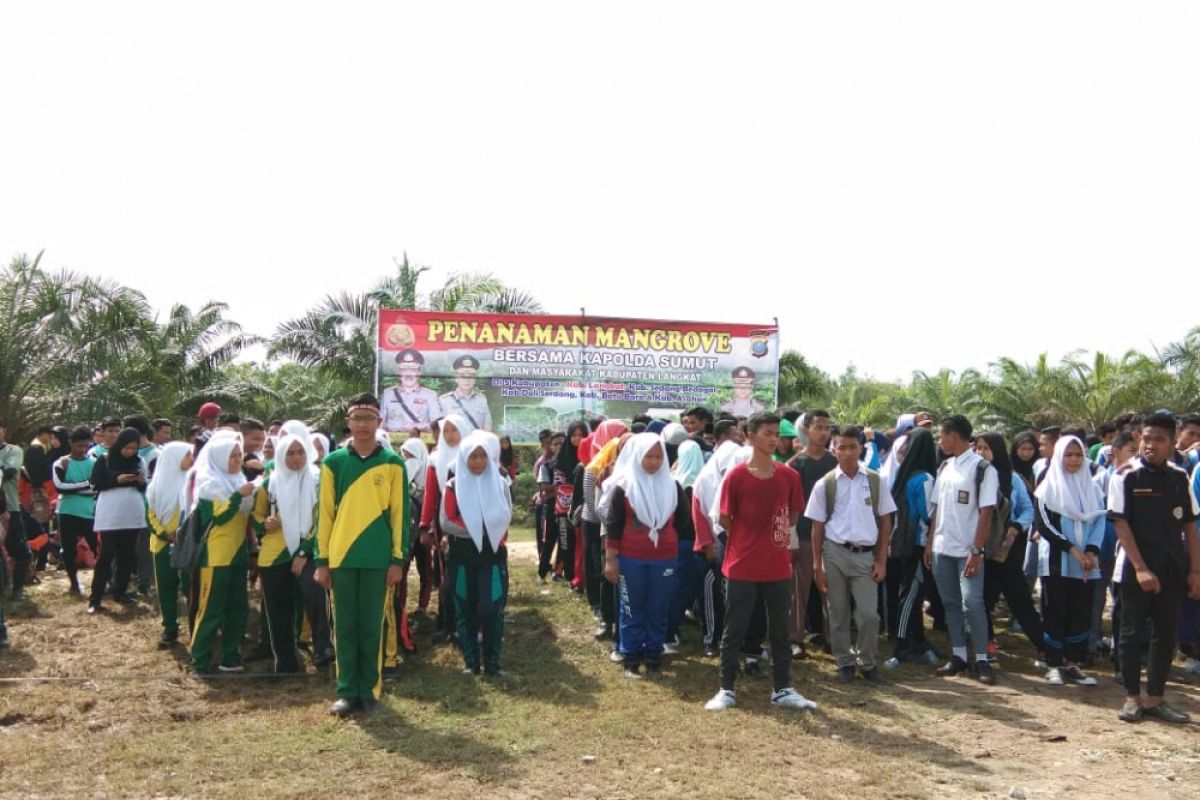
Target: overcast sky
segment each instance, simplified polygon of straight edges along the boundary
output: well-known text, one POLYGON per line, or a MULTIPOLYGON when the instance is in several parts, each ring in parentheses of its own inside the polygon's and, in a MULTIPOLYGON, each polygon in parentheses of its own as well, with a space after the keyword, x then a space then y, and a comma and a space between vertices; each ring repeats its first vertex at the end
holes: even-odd
POLYGON ((1001 354, 1029 361, 1042 351, 1147 349, 1182 337, 1193 324, 1200 192, 1200 3, 1082 2, 568 2, 152 2, 6 3, 0 11, 0 257, 45 249, 44 265, 109 276, 143 290, 156 307, 221 298, 247 329, 264 335, 332 291, 366 289, 404 253, 437 271, 429 287, 453 271, 488 271, 536 295, 550 312, 763 323, 779 317, 784 343, 835 375, 849 363, 880 377, 986 364, 1001 354))

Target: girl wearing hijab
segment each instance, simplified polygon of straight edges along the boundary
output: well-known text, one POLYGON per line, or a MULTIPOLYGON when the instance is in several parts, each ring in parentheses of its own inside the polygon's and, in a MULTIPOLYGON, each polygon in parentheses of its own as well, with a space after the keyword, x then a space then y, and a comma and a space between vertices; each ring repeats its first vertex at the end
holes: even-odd
MULTIPOLYGON (((619 451, 621 437, 629 431, 625 421, 613 419, 601 422, 592 435, 582 442, 579 454, 581 470, 580 485, 582 492, 582 504, 580 512, 583 522, 588 553, 587 567, 590 575, 593 571, 598 578, 602 577, 604 562, 603 521, 596 508, 597 488, 608 475, 619 451)), ((616 632, 618 612, 614 585, 602 579, 597 581, 599 617, 600 625, 594 633, 595 639, 603 641, 612 639, 616 632)))
MULTIPOLYGON (((676 587, 671 600, 668 622, 667 636, 664 646, 664 654, 675 654, 679 645, 679 634, 686 610, 692 606, 699 588, 700 575, 696 559, 693 553, 695 542, 694 528, 677 528, 678 546, 676 577, 676 587)), ((690 515, 693 493, 693 486, 704 464, 703 451, 695 441, 684 438, 678 446, 671 468, 672 477, 683 491, 685 507, 690 515)))
MULTIPOLYGON (((575 470, 579 463, 578 448, 589 431, 585 422, 575 421, 568 426, 566 439, 560 448, 556 459, 552 463, 552 485, 554 494, 553 513, 559 540, 558 552, 563 564, 563 576, 572 592, 583 593, 583 552, 580 546, 582 535, 578 527, 571 519, 571 509, 575 470)), ((542 564, 539 570, 547 568, 548 564, 542 564)))
POLYGON ((988 613, 989 641, 993 643, 992 614, 997 599, 1003 594, 1016 626, 1009 626, 1015 632, 1023 632, 1040 655, 1045 649, 1042 620, 1033 601, 1023 570, 1029 530, 1034 516, 1032 502, 1024 481, 1012 467, 1003 437, 996 433, 984 433, 975 440, 975 450, 985 461, 989 461, 998 473, 1000 494, 1010 502, 1010 516, 1008 532, 1009 550, 1004 562, 985 559, 985 607, 988 613))
POLYGON ((159 642, 160 648, 169 648, 176 642, 178 635, 178 600, 180 589, 180 573, 171 567, 169 544, 173 542, 180 525, 182 516, 180 509, 188 473, 194 462, 193 447, 186 442, 168 442, 161 450, 156 460, 155 471, 146 491, 147 515, 151 533, 149 547, 153 561, 154 579, 162 621, 162 632, 159 642))
MULTIPOLYGON (((441 418, 436 449, 430 456, 426 476, 419 531, 421 544, 433 554, 434 576, 446 576, 449 566, 446 562, 446 553, 441 521, 441 514, 445 487, 456 466, 458 453, 462 440, 475 429, 463 414, 450 414, 441 418)), ((455 631, 454 614, 449 588, 450 582, 444 579, 439 581, 438 633, 446 641, 451 641, 455 631)))
POLYGON ((606 552, 605 579, 619 585, 620 607, 620 651, 624 659, 626 677, 640 679, 639 669, 644 663, 649 677, 659 676, 671 599, 674 589, 673 573, 678 561, 678 531, 685 531, 694 538, 690 510, 682 487, 674 481, 666 463, 666 445, 659 435, 644 433, 633 436, 622 451, 614 472, 606 483, 602 508, 606 507, 606 552))
MULTIPOLYGON (((883 666, 891 669, 908 660, 921 660, 931 664, 938 663, 938 655, 925 639, 921 602, 929 576, 924 567, 923 556, 928 529, 934 477, 937 471, 937 453, 932 434, 926 428, 912 428, 904 439, 904 455, 893 475, 891 492, 897 508, 897 521, 892 534, 891 557, 900 578, 896 618, 895 645, 893 655, 883 666)), ((898 441, 893 451, 902 445, 898 441)))
POLYGON ((703 560, 702 605, 704 621, 704 649, 707 656, 716 656, 724 630, 724 581, 721 571, 724 554, 724 540, 720 526, 712 522, 711 512, 715 505, 717 490, 741 449, 737 443, 726 439, 716 450, 701 470, 693 486, 691 509, 695 537, 692 551, 703 560))
MULTIPOLYGON (((1039 448, 1039 435, 1037 431, 1027 430, 1020 433, 1014 438, 1010 454, 1010 458, 1014 475, 1020 477, 1024 483, 1029 497, 1033 497, 1035 486, 1035 464, 1038 458, 1039 448)), ((1037 576, 1037 547, 1027 547, 1023 570, 1028 588, 1032 592, 1037 576)), ((1037 533, 1035 529, 1029 532, 1027 544, 1035 544, 1037 540, 1037 533)))
POLYGON ((137 604, 127 593, 129 580, 136 562, 136 545, 138 537, 146 524, 146 509, 144 497, 147 479, 145 462, 137 455, 142 434, 134 428, 125 428, 119 433, 113 446, 95 460, 90 479, 96 498, 94 527, 100 543, 100 552, 93 576, 87 613, 94 614, 101 610, 101 599, 116 560, 116 585, 114 596, 118 603, 129 606, 137 604))
MULTIPOLYGON (((427 484, 430 456, 427 446, 419 436, 411 436, 406 439, 401 448, 401 456, 405 459, 406 473, 410 481, 409 492, 413 503, 412 508, 422 508, 427 484)), ((413 541, 402 590, 406 605, 408 571, 414 563, 420 580, 420 588, 418 600, 418 613, 426 614, 431 597, 433 585, 432 576, 432 554, 429 549, 419 541, 413 541)), ((414 525, 414 530, 410 532, 414 539, 418 539, 414 525)))
POLYGON ((1045 595, 1045 638, 1046 659, 1049 669, 1045 678, 1050 685, 1062 685, 1066 680, 1091 687, 1097 681, 1082 672, 1079 665, 1087 656, 1092 610, 1092 592, 1086 581, 1099 579, 1098 557, 1104 540, 1106 509, 1105 498, 1085 467, 1085 447, 1075 436, 1063 436, 1056 442, 1050 462, 1035 493, 1038 507, 1037 524, 1039 532, 1039 570, 1045 595))
MULTIPOLYGON (((386 679, 398 675, 400 652, 415 654, 417 649, 407 614, 408 580, 411 565, 416 561, 421 579, 420 612, 424 614, 431 595, 430 564, 430 551, 417 541, 416 520, 412 519, 406 532, 408 539, 408 557, 403 567, 403 575, 399 586, 389 588, 389 602, 385 610, 385 628, 383 674, 386 679)), ((429 460, 428 449, 418 435, 407 437, 401 447, 400 455, 405 461, 405 471, 409 481, 408 487, 410 507, 421 508, 429 460)))
POLYGON ((306 554, 313 552, 314 518, 318 495, 318 473, 315 463, 316 454, 308 438, 286 433, 278 441, 275 466, 270 476, 262 480, 257 488, 251 523, 261 539, 257 568, 262 582, 264 606, 263 622, 266 626, 275 674, 299 673, 300 667, 296 654, 295 605, 298 598, 304 598, 314 642, 314 653, 319 657, 332 652, 325 608, 324 591, 309 579, 306 593, 299 577, 310 561, 306 554))
POLYGON ((465 437, 458 449, 454 476, 446 485, 441 524, 449 546, 448 582, 453 588, 459 640, 465 663, 464 673, 478 675, 481 669, 488 677, 503 677, 500 667, 500 652, 508 587, 506 535, 513 514, 507 477, 500 462, 499 439, 489 431, 477 430, 465 437), (481 632, 482 636, 482 654, 477 639, 481 632))
POLYGON ((246 480, 242 471, 242 435, 234 431, 218 430, 196 458, 194 491, 190 513, 198 515, 199 530, 207 534, 196 573, 191 584, 191 598, 195 616, 191 646, 192 670, 199 678, 211 673, 215 640, 220 630, 222 647, 218 668, 219 672, 243 672, 244 668, 239 652, 248 613, 247 582, 248 551, 245 532, 253 503, 254 485, 246 480))

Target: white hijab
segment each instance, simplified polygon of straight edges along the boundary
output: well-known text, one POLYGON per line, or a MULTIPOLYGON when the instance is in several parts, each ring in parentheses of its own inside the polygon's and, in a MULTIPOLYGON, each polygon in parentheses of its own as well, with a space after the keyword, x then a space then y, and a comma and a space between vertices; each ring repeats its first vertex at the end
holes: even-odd
POLYGON ((390 435, 381 428, 376 430, 375 436, 376 442, 389 452, 395 452, 390 436, 390 435))
POLYGON ((218 430, 201 451, 197 459, 193 502, 201 500, 218 501, 226 501, 248 481, 240 469, 231 474, 228 470, 228 461, 233 449, 243 447, 243 439, 241 433, 227 430, 218 430))
POLYGON ((1062 436, 1057 441, 1044 478, 1034 492, 1047 509, 1078 522, 1086 523, 1106 513, 1106 505, 1099 486, 1092 480, 1087 464, 1086 449, 1076 436, 1062 436), (1067 447, 1074 442, 1084 455, 1083 465, 1076 473, 1069 473, 1062 462, 1067 447))
POLYGON ((315 456, 322 461, 329 455, 331 448, 331 443, 329 439, 325 434, 317 432, 311 432, 307 437, 315 449, 320 445, 319 451, 315 456))
POLYGON ((735 466, 749 462, 753 454, 753 448, 748 445, 743 445, 736 450, 729 459, 727 467, 723 470, 711 506, 708 510, 709 518, 715 533, 725 530, 720 525, 722 497, 729 473, 735 466))
POLYGON ((428 448, 421 438, 411 436, 401 445, 401 454, 405 459, 406 469, 409 480, 416 488, 418 492, 423 492, 425 488, 429 458, 428 448))
POLYGON ((484 534, 488 539, 493 551, 497 551, 501 540, 507 531, 512 518, 511 497, 507 482, 501 472, 499 438, 488 431, 477 430, 464 437, 456 451, 455 481, 454 490, 460 514, 471 538, 477 549, 482 552, 484 534), (470 472, 467 462, 471 454, 481 447, 488 456, 488 463, 481 475, 475 475, 470 472))
POLYGON ((439 490, 444 491, 450 469, 456 465, 459 451, 462 443, 474 430, 474 426, 462 415, 454 413, 443 417, 437 447, 430 459, 430 463, 435 469, 437 477, 439 490), (446 423, 450 423, 459 431, 461 438, 458 446, 452 447, 446 443, 444 435, 444 427, 446 423))
POLYGON ((281 523, 284 540, 289 552, 293 555, 299 547, 300 542, 311 532, 313 520, 313 510, 317 502, 317 485, 319 473, 315 462, 316 452, 308 436, 300 437, 287 433, 280 437, 274 471, 269 478, 268 489, 281 523), (295 442, 301 444, 305 457, 305 464, 297 471, 289 470, 286 463, 287 452, 295 442))
POLYGON ((730 440, 725 440, 714 452, 702 469, 693 486, 693 499, 697 501, 701 512, 707 517, 716 497, 717 491, 724 476, 730 466, 731 460, 739 449, 739 445, 730 440))
POLYGON ((670 522, 676 510, 678 495, 677 485, 667 465, 665 440, 658 434, 641 433, 633 435, 623 448, 613 472, 605 484, 605 491, 619 487, 623 490, 638 521, 648 527, 651 541, 657 548, 660 530, 670 522), (663 458, 662 465, 654 474, 647 474, 642 465, 643 458, 656 447, 661 449, 663 458))
POLYGON ((886 481, 886 486, 890 492, 893 485, 895 477, 898 473, 903 460, 902 458, 898 457, 898 452, 903 448, 907 441, 908 435, 902 435, 893 441, 892 445, 888 452, 886 459, 880 470, 880 477, 886 481))
POLYGON ((147 487, 147 502, 161 524, 166 525, 181 507, 181 499, 188 472, 181 467, 182 460, 192 452, 192 445, 186 442, 172 441, 163 447, 158 457, 155 472, 147 487))

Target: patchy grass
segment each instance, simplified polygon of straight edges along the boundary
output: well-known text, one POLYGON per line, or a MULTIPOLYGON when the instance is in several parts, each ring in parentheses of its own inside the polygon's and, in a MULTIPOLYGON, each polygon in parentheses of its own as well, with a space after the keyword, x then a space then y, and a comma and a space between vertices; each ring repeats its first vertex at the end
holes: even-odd
MULTIPOLYGON (((65 580, 53 572, 11 616, 12 650, 0 654, 0 678, 53 677, 66 681, 0 684, 0 797, 12 798, 401 796, 561 798, 724 797, 1004 797, 1017 785, 1030 797, 1075 796, 1191 797, 1200 781, 1200 727, 1172 728, 1151 722, 1127 727, 1114 718, 1123 693, 1103 673, 1099 688, 1048 688, 1031 667, 1032 655, 1016 637, 1008 637, 999 686, 988 688, 967 680, 936 680, 925 666, 904 666, 885 687, 831 683, 832 662, 823 655, 793 667, 796 688, 820 704, 817 713, 786 712, 769 707, 769 681, 741 681, 738 709, 714 716, 701 708, 716 687, 716 663, 696 651, 697 630, 686 627, 684 653, 668 662, 662 682, 627 682, 590 635, 593 624, 586 604, 557 585, 543 587, 534 580, 529 534, 513 536, 512 593, 503 661, 510 677, 499 684, 461 676, 457 652, 418 633, 419 654, 404 665, 402 678, 387 685, 382 713, 368 720, 342 723, 327 716, 333 685, 328 673, 279 682, 245 678, 202 683, 186 676, 184 652, 156 650, 157 621, 149 606, 87 619, 81 602, 65 596, 65 580), (1042 741, 1050 733, 1065 734, 1066 742, 1042 741)), ((1170 685, 1179 706, 1200 717, 1197 685, 1170 685)))

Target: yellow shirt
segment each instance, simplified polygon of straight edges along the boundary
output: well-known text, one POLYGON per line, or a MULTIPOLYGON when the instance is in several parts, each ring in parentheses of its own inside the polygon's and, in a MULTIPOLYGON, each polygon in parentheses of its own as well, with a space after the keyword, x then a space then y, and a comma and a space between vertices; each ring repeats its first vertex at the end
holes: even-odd
POLYGON ((177 508, 165 525, 160 521, 152 508, 148 508, 148 518, 152 532, 149 545, 151 554, 157 554, 164 550, 169 544, 167 536, 177 531, 180 521, 180 514, 177 508))

